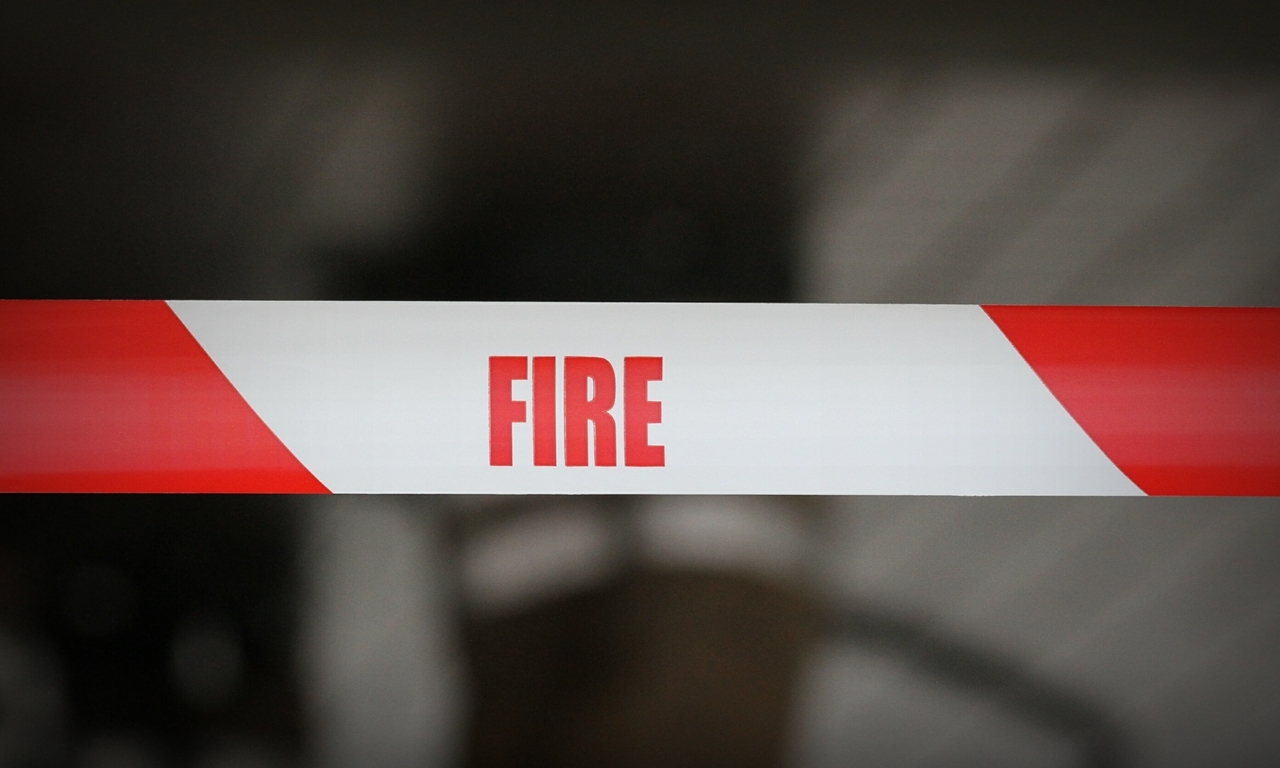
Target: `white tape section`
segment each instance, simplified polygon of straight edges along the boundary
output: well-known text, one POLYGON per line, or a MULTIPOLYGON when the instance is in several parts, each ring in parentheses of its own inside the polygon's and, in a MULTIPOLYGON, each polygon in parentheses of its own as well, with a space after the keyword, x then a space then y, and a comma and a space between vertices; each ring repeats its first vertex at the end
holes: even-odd
MULTIPOLYGON (((1141 493, 1078 426, 979 306, 850 305, 213 302, 173 301, 170 306, 253 409, 319 480, 337 493, 504 493, 1128 495, 1141 493), (531 421, 512 423, 512 466, 491 466, 489 376, 492 356, 556 357, 556 466, 533 466, 531 421), (565 466, 563 360, 567 355, 605 358, 617 375, 617 466, 565 466), (647 443, 664 446, 664 466, 627 466, 623 460, 623 358, 661 357, 662 379, 650 382, 642 397, 661 404, 661 419, 648 425, 647 443)), ((533 394, 528 379, 511 383, 510 400, 529 404, 533 394)))

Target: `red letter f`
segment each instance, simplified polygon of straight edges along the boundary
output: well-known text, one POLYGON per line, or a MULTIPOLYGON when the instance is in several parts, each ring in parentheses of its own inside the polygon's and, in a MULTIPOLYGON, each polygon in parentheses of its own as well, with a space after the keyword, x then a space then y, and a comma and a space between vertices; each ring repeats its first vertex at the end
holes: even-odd
POLYGON ((490 466, 509 466, 513 465, 512 428, 513 423, 526 421, 526 402, 512 400, 512 381, 528 379, 528 357, 514 357, 494 356, 489 359, 490 466))

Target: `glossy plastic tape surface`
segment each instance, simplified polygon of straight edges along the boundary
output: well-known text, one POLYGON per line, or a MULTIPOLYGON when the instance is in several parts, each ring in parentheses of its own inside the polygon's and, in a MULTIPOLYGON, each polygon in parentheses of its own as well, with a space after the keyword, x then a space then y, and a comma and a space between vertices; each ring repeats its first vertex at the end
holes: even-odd
POLYGON ((663 493, 1039 495, 1280 495, 1280 309, 881 305, 575 304, 76 301, 0 301, 0 490, 49 492, 452 493, 663 493))

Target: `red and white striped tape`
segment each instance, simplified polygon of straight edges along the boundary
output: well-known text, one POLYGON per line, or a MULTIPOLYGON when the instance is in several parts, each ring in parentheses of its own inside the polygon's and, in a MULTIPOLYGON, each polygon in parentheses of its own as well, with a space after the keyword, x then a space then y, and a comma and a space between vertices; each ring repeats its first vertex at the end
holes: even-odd
POLYGON ((649 493, 1105 495, 1280 495, 1280 309, 835 305, 0 301, 0 491, 456 493, 649 493))

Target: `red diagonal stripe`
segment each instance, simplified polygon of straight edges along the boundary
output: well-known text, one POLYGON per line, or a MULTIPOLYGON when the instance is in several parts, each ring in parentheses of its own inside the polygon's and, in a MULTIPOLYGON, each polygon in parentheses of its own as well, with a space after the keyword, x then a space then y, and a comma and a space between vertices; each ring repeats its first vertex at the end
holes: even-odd
POLYGON ((328 491, 277 438, 240 395, 163 301, 4 301, 0 303, 0 490, 39 492, 156 492, 323 493, 328 491))
POLYGON ((1243 308, 1062 307, 988 306, 985 310, 1065 408, 1117 466, 1145 492, 1155 495, 1280 495, 1280 309, 1243 308))

